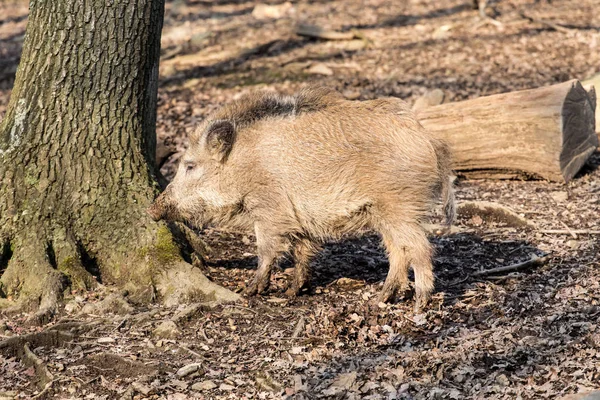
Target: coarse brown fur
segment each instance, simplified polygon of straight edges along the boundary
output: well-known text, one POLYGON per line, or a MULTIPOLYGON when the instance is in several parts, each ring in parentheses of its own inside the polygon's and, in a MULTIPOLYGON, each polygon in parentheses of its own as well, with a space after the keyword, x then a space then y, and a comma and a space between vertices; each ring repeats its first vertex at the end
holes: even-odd
POLYGON ((450 175, 450 153, 446 144, 430 136, 415 118, 407 104, 400 99, 388 98, 358 102, 345 100, 337 92, 324 88, 304 89, 293 97, 266 93, 253 93, 223 107, 208 118, 190 138, 190 146, 184 157, 174 180, 158 199, 151 212, 155 218, 184 219, 202 227, 207 224, 251 231, 256 235, 259 258, 259 268, 253 281, 247 288, 247 295, 263 292, 268 286, 272 267, 282 254, 291 250, 296 260, 296 271, 290 294, 296 294, 309 283, 309 260, 323 241, 373 229, 381 234, 390 259, 390 270, 380 297, 381 301, 388 301, 398 292, 408 290, 408 266, 413 266, 418 307, 426 303, 434 285, 431 258, 431 247, 421 223, 436 197, 442 196, 448 224, 454 217, 454 199, 450 175))

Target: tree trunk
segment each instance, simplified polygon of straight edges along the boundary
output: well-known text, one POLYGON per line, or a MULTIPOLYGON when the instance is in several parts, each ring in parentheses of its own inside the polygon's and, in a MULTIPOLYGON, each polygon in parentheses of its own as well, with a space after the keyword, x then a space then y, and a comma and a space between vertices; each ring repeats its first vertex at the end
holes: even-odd
POLYGON ((169 228, 152 221, 145 212, 155 195, 154 167, 157 82, 164 0, 67 1, 63 0, 38 0, 30 2, 30 16, 22 55, 6 116, 0 124, 0 284, 0 295, 16 301, 18 307, 39 306, 38 318, 50 316, 55 310, 64 288, 89 289, 98 281, 116 283, 128 291, 134 300, 147 301, 158 295, 172 302, 195 293, 200 295, 235 298, 233 294, 211 283, 197 270, 185 264, 169 228), (186 280, 176 279, 185 274, 186 280))
POLYGON ((455 170, 477 176, 496 177, 512 177, 516 175, 541 177, 553 181, 570 181, 598 146, 598 138, 594 131, 595 121, 595 96, 593 92, 588 93, 577 80, 535 89, 488 96, 461 102, 443 104, 416 110, 418 119, 424 127, 448 142, 453 150, 454 166, 455 170))

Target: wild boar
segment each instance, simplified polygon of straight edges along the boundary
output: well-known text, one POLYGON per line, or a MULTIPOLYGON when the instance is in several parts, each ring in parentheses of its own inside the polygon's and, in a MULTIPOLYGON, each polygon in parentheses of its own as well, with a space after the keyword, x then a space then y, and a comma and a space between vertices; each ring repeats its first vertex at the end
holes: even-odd
POLYGON ((408 275, 409 265, 415 272, 416 309, 426 304, 434 286, 431 245, 421 224, 436 198, 441 196, 444 206, 446 223, 450 225, 454 217, 454 197, 451 179, 450 153, 446 144, 432 137, 416 120, 407 103, 397 98, 385 98, 367 101, 347 101, 338 92, 325 88, 308 88, 292 96, 261 92, 247 95, 223 107, 208 117, 189 138, 189 147, 182 159, 175 177, 149 210, 153 218, 186 221, 198 227, 215 226, 255 233, 259 263, 256 275, 244 293, 251 295, 264 292, 268 287, 273 266, 284 253, 291 251, 295 259, 295 274, 288 294, 295 295, 309 284, 309 262, 324 241, 371 231, 380 232, 389 258, 390 267, 379 300, 388 302, 399 292, 405 293, 409 288, 408 275))

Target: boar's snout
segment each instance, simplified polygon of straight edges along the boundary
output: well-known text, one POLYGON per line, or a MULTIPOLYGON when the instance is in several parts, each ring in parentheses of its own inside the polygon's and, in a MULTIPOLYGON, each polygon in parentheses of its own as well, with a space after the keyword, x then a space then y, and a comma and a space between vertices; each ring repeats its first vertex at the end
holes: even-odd
POLYGON ((170 191, 168 187, 164 192, 159 195, 151 206, 147 210, 147 212, 151 217, 154 221, 158 221, 162 219, 172 219, 174 212, 174 206, 170 198, 170 191))

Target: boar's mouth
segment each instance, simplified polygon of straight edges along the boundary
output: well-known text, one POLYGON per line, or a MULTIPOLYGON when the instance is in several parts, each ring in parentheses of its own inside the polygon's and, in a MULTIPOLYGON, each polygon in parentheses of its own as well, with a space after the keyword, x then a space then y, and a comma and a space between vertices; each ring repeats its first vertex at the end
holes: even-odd
POLYGON ((167 202, 161 194, 155 201, 147 210, 147 212, 151 217, 155 221, 165 220, 170 221, 178 221, 181 219, 179 213, 174 205, 167 202))

